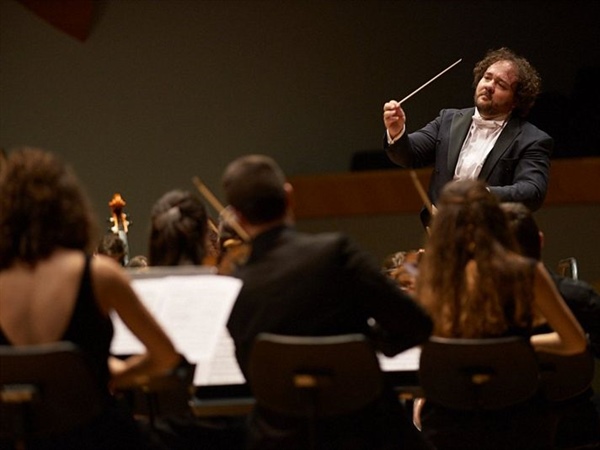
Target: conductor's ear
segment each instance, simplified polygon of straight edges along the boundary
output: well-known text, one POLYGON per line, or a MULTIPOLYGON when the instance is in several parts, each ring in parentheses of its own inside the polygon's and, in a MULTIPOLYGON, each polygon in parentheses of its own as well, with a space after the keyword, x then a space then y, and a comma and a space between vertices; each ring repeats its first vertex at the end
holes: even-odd
POLYGON ((286 207, 288 219, 293 217, 293 213, 295 205, 295 199, 293 186, 289 183, 287 181, 284 185, 284 189, 286 198, 286 207))
POLYGON ((290 183, 286 182, 284 185, 284 189, 286 197, 286 201, 288 204, 288 206, 292 206, 294 202, 294 191, 293 187, 290 183))

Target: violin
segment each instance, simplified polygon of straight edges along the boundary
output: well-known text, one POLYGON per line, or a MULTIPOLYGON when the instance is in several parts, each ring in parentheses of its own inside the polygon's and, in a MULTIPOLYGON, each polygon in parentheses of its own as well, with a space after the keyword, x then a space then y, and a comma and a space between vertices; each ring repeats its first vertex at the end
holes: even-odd
POLYGON ((218 253, 216 263, 218 273, 224 275, 230 275, 238 267, 246 263, 251 250, 250 238, 245 231, 232 216, 232 211, 228 208, 224 207, 214 195, 198 177, 194 177, 193 182, 202 195, 213 207, 219 214, 218 226, 213 221, 209 219, 209 226, 215 227, 218 243, 218 253))
POLYGON ((127 265, 129 261, 129 248, 127 234, 130 223, 124 210, 126 203, 120 193, 115 193, 108 204, 111 210, 111 216, 108 221, 112 224, 109 230, 118 235, 123 242, 125 251, 123 265, 127 265))
POLYGON ((221 246, 221 252, 217 264, 218 273, 222 275, 230 275, 239 267, 245 264, 250 254, 251 248, 250 243, 237 238, 231 238, 224 241, 221 246))

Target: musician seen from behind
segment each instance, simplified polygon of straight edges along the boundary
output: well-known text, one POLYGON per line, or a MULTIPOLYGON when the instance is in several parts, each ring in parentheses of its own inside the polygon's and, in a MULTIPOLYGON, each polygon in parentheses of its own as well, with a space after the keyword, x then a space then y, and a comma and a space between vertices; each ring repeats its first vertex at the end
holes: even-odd
MULTIPOLYGON (((104 409, 98 416, 75 429, 27 441, 27 448, 64 449, 68 448, 137 450, 145 447, 147 442, 132 417, 113 397, 114 389, 143 385, 152 378, 166 375, 182 361, 171 340, 136 295, 122 267, 112 259, 103 255, 91 256, 98 238, 96 223, 89 200, 74 173, 57 155, 40 149, 23 148, 12 150, 0 173, 0 345, 22 348, 65 341, 75 344, 86 358, 104 399, 104 409), (121 360, 110 355, 110 346, 114 331, 110 312, 118 314, 127 327, 145 348, 145 352, 121 360)), ((0 447, 4 449, 4 441, 0 438, 0 447)))
MULTIPOLYGON (((596 392, 591 388, 558 406, 561 417, 555 438, 556 448, 600 448, 600 416, 591 399, 594 398, 600 401, 600 393, 596 392)), ((588 336, 589 346, 595 357, 600 359, 600 294, 588 283, 584 281, 561 276, 548 269, 548 271, 560 294, 588 336)), ((501 205, 502 209, 507 216, 509 227, 515 236, 521 254, 538 261, 542 261, 543 234, 539 228, 532 214, 524 204, 508 202, 501 205)), ((548 332, 549 328, 545 325, 535 332, 548 332)))
MULTIPOLYGON (((268 156, 250 155, 238 158, 228 165, 221 180, 225 196, 239 223, 251 238, 251 251, 247 261, 234 272, 244 283, 226 324, 235 344, 237 360, 244 375, 248 378, 249 355, 256 336, 262 332, 302 336, 326 336, 353 333, 362 333, 377 340, 369 321, 374 320, 386 338, 387 354, 395 354, 423 342, 430 335, 432 323, 423 310, 382 273, 378 265, 347 237, 340 233, 307 234, 296 231, 292 217, 293 190, 278 164, 268 156)), ((391 387, 373 404, 343 419, 329 419, 321 437, 324 448, 382 449, 429 448, 407 418, 391 387)), ((305 419, 287 417, 257 407, 249 417, 249 449, 279 448, 294 449, 306 448, 307 424, 305 419)))
MULTIPOLYGON (((151 208, 150 219, 151 224, 148 242, 148 266, 203 266, 210 258, 208 246, 208 215, 205 205, 198 196, 187 190, 173 189, 166 192, 157 199, 151 208)), ((215 448, 234 449, 243 448, 243 428, 238 417, 208 418, 197 418, 189 408, 183 408, 189 398, 187 392, 189 387, 183 384, 174 392, 168 392, 157 400, 178 406, 177 410, 170 411, 155 420, 155 432, 160 442, 167 448, 173 450, 215 448)))
MULTIPOLYGON (((438 211, 433 217, 431 230, 419 268, 416 298, 429 312, 434 322, 434 335, 445 338, 480 339, 519 336, 529 340, 535 351, 574 356, 587 350, 583 330, 562 298, 544 266, 539 261, 525 257, 520 254, 497 197, 488 191, 481 180, 462 180, 449 183, 442 189, 438 211), (534 328, 544 320, 554 332, 535 335, 534 328)), ((421 416, 422 432, 432 440, 438 450, 452 449, 483 448, 487 450, 512 448, 525 449, 553 448, 555 416, 540 396, 534 396, 521 404, 494 411, 459 411, 427 400, 421 416)))
POLYGON ((174 189, 165 193, 156 201, 151 210, 151 227, 149 239, 149 245, 148 262, 150 266, 165 266, 202 265, 207 253, 206 247, 208 223, 208 216, 204 204, 195 196, 188 191, 174 189))
POLYGON ((111 232, 107 232, 102 238, 96 249, 96 254, 100 254, 105 255, 113 259, 122 266, 126 265, 125 261, 127 252, 125 243, 118 234, 111 232))
MULTIPOLYGON (((384 147, 389 158, 401 167, 411 168, 434 167, 430 181, 428 194, 432 204, 436 204, 442 187, 451 180, 480 179, 488 185, 490 190, 502 201, 521 202, 534 212, 542 206, 547 189, 553 138, 525 120, 540 90, 541 80, 535 68, 525 59, 506 47, 490 51, 474 67, 474 107, 463 109, 442 109, 437 118, 415 132, 408 133, 406 128, 407 116, 399 102, 393 99, 383 105, 383 120, 386 130, 384 147)), ((425 225, 429 224, 430 212, 423 208, 420 218, 425 225)))

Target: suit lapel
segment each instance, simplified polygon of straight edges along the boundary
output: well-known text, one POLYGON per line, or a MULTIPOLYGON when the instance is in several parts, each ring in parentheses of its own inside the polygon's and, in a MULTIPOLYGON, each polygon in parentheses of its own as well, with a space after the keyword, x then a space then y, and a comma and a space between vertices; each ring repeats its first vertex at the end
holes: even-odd
POLYGON ((515 117, 511 117, 511 118, 502 131, 498 139, 486 159, 478 178, 483 180, 487 180, 499 160, 509 147, 516 137, 520 132, 520 123, 519 119, 515 117))
POLYGON ((450 139, 448 151, 448 167, 452 172, 453 175, 457 163, 459 154, 469 129, 474 111, 474 108, 467 109, 458 111, 453 117, 450 132, 450 139))

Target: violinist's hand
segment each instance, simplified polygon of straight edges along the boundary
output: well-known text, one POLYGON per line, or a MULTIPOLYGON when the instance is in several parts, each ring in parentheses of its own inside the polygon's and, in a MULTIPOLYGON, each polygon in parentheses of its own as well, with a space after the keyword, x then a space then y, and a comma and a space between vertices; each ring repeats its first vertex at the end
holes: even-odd
POLYGON ((396 139, 403 131, 405 126, 406 118, 405 114, 399 102, 392 100, 385 103, 383 107, 383 121, 391 139, 396 139))

